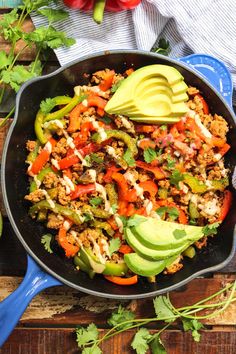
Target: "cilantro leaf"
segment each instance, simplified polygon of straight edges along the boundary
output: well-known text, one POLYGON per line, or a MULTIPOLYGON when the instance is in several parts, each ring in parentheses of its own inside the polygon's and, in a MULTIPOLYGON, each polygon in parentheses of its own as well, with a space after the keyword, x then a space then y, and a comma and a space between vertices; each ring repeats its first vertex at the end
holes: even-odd
POLYGON ((144 158, 145 162, 150 163, 157 158, 157 154, 155 150, 149 147, 150 148, 145 149, 144 152, 144 158))
POLYGON ((136 215, 131 217, 130 217, 127 222, 126 227, 130 227, 137 226, 146 220, 144 218, 143 216, 136 215))
POLYGON ((110 240, 109 245, 109 252, 111 256, 114 252, 115 252, 119 250, 121 243, 120 239, 118 238, 114 238, 110 240))
POLYGON ((167 168, 169 169, 173 169, 175 167, 176 161, 174 159, 173 160, 169 154, 167 157, 167 168))
POLYGON ((45 49, 48 47, 52 49, 56 49, 62 46, 64 46, 68 47, 74 44, 75 40, 67 37, 65 32, 58 31, 52 26, 47 26, 49 27, 41 26, 43 27, 39 27, 32 32, 26 34, 24 39, 29 42, 35 43, 36 46, 39 46, 45 49))
POLYGON ((50 112, 51 112, 51 111, 55 106, 55 102, 53 98, 46 98, 45 100, 41 101, 40 105, 40 109, 42 112, 42 113, 46 114, 50 112))
POLYGON ((167 322, 172 322, 175 320, 174 316, 175 316, 172 310, 172 308, 171 304, 169 300, 166 296, 159 296, 154 299, 153 300, 154 307, 157 317, 162 318, 168 318, 164 321, 167 322))
POLYGON ((93 344, 98 338, 99 333, 97 328, 95 324, 93 323, 90 324, 86 327, 88 328, 81 327, 83 326, 78 326, 76 329, 76 341, 78 344, 78 346, 82 347, 85 345, 90 343, 93 344))
POLYGON ((67 19, 69 17, 69 13, 68 12, 61 9, 57 10, 58 9, 46 8, 42 8, 44 9, 39 9, 37 12, 43 16, 47 17, 49 23, 51 24, 51 23, 67 19))
POLYGON ((181 229, 177 229, 173 231, 173 234, 176 239, 180 239, 185 236, 186 236, 186 231, 181 229))
POLYGON ((102 352, 100 348, 96 345, 91 346, 93 347, 85 348, 83 349, 81 354, 102 354, 102 352))
POLYGON ((179 190, 179 182, 183 180, 184 179, 183 175, 180 171, 176 169, 176 170, 173 171, 171 176, 170 177, 170 182, 171 184, 176 186, 179 190))
POLYGON ((119 305, 118 309, 112 313, 111 317, 108 319, 107 323, 111 326, 113 327, 117 325, 126 321, 131 321, 131 322, 123 324, 117 327, 116 330, 127 329, 133 324, 132 320, 135 318, 135 314, 132 312, 124 308, 123 306, 119 305))
POLYGON ((112 121, 112 119, 105 115, 106 116, 100 117, 100 120, 104 122, 106 124, 110 124, 112 121))
POLYGON ((104 200, 100 197, 93 197, 95 198, 91 198, 89 201, 90 204, 94 206, 96 206, 100 205, 103 201, 104 200))
POLYGON ((5 51, 1 50, 0 53, 0 70, 1 70, 11 64, 12 60, 12 57, 8 56, 7 55, 5 51))
POLYGON ((145 328, 140 328, 135 335, 131 345, 132 348, 135 349, 137 354, 145 354, 149 348, 149 346, 148 342, 151 338, 152 337, 148 330, 145 328))
POLYGON ((156 211, 157 214, 162 218, 164 218, 166 214, 167 213, 168 213, 171 220, 176 220, 179 216, 179 212, 177 208, 176 207, 172 207, 162 206, 164 207, 159 207, 156 211))
POLYGON ((204 327, 202 323, 196 319, 190 319, 183 317, 181 319, 183 326, 184 331, 189 331, 189 329, 192 333, 192 336, 194 340, 194 341, 199 342, 200 340, 201 335, 200 334, 198 331, 204 327))
POLYGON ((37 76, 36 75, 28 70, 22 65, 17 65, 13 67, 11 71, 5 70, 2 71, 2 81, 7 84, 8 84, 17 92, 22 84, 26 81, 35 76, 37 76))
POLYGON ((53 253, 52 249, 51 248, 51 244, 50 246, 52 239, 53 236, 49 233, 44 235, 41 238, 41 242, 44 246, 45 250, 51 254, 53 253))
POLYGON ((153 340, 150 343, 151 350, 152 354, 167 354, 167 352, 162 341, 161 340, 159 336, 155 336, 153 340))
POLYGON ((158 47, 153 48, 152 52, 153 51, 157 53, 160 54, 167 56, 168 56, 171 50, 171 49, 169 41, 163 38, 160 38, 158 43, 158 47))
POLYGON ((123 159, 127 162, 128 166, 133 167, 135 166, 135 161, 132 154, 130 149, 128 148, 125 152, 123 156, 123 159))
POLYGON ((212 224, 209 224, 203 227, 203 231, 205 237, 206 236, 217 234, 217 228, 218 228, 220 224, 219 222, 216 222, 212 224))

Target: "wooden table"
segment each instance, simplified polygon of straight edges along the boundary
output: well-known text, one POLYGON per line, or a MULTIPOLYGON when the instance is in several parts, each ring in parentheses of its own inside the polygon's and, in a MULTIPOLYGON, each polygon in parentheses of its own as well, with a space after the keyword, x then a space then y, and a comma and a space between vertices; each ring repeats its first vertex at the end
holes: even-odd
MULTIPOLYGON (((86 326, 92 322, 99 326, 101 333, 108 328, 106 321, 112 309, 116 308, 120 302, 113 300, 106 300, 81 293, 64 286, 44 291, 33 300, 20 321, 18 325, 0 351, 0 354, 57 354, 76 353, 78 350, 75 339, 75 328, 78 324, 86 326)), ((193 341, 190 333, 182 331, 178 324, 163 333, 162 337, 169 354, 236 354, 236 305, 232 305, 219 317, 208 321, 202 333, 201 343, 197 343, 193 341)), ((25 272, 26 266, 26 253, 14 233, 5 214, 3 205, 0 209, 4 215, 4 231, 0 243, 0 301, 10 294, 20 283, 25 272)), ((235 279, 236 265, 236 255, 231 263, 218 274, 210 274, 205 278, 195 279, 183 288, 171 294, 171 298, 176 307, 191 304, 215 292, 230 279, 235 279)), ((103 344, 102 349, 104 354, 119 354, 132 353, 130 343, 135 332, 129 331, 111 339, 103 344)), ((122 305, 132 307, 138 316, 150 317, 153 313, 151 299, 128 302, 124 301, 122 305)), ((5 116, 14 103, 14 96, 10 95, 6 103, 1 105, 0 110, 1 117, 5 116)), ((53 54, 46 65, 46 72, 51 71, 60 66, 53 54)), ((25 52, 19 60, 25 65, 34 58, 34 50, 25 52)), ((0 131, 0 157, 5 137, 10 123, 0 131)), ((0 38, 0 49, 9 50, 9 45, 0 38)), ((29 18, 24 26, 27 31, 34 28, 29 18)), ((157 328, 152 326, 151 329, 155 330, 157 328)), ((18 51, 21 45, 19 44, 18 51)))

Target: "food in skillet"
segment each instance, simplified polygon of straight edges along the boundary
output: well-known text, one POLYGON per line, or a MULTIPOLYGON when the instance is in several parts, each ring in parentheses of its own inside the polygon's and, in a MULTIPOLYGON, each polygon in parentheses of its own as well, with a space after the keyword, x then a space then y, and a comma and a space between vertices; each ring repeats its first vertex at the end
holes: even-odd
POLYGON ((204 98, 196 88, 186 86, 186 90, 175 94, 171 101, 179 100, 181 104, 177 106, 169 106, 170 91, 163 88, 163 79, 158 91, 163 102, 163 112, 170 115, 157 115, 154 125, 153 114, 149 109, 150 98, 140 93, 140 104, 134 96, 132 102, 123 96, 124 103, 120 96, 118 104, 114 97, 119 96, 123 86, 135 73, 131 68, 122 74, 106 69, 87 76, 89 81, 87 85, 74 87, 75 94, 73 98, 63 96, 47 99, 41 103, 35 122, 36 141, 27 141, 27 148, 30 152, 27 158, 30 187, 29 194, 24 198, 32 203, 29 212, 30 216, 40 222, 44 222, 49 230, 55 230, 55 240, 68 258, 72 258, 77 270, 87 272, 91 278, 97 273, 103 274, 106 279, 119 285, 129 285, 137 283, 139 275, 148 277, 149 281, 155 281, 155 276, 160 273, 171 274, 183 268, 183 257, 195 257, 195 250, 206 246, 208 237, 215 234, 217 226, 223 221, 229 210, 232 198, 231 193, 227 188, 229 171, 224 167, 224 156, 230 148, 226 141, 228 126, 224 118, 216 114, 211 114, 204 98), (106 113, 117 109, 117 114, 106 113), (125 114, 129 108, 130 119, 125 114), (169 97, 163 98, 163 93, 169 97))

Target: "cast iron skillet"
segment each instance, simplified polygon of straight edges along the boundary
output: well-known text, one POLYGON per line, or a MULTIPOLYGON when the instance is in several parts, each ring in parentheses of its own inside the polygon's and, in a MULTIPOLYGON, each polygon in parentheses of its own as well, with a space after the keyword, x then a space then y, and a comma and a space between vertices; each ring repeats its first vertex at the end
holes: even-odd
MULTIPOLYGON (((184 260, 184 268, 173 276, 160 275, 156 284, 150 284, 144 279, 140 279, 138 284, 126 287, 122 286, 117 286, 107 281, 101 276, 97 276, 92 281, 85 273, 76 271, 71 261, 66 259, 61 252, 55 252, 51 255, 45 250, 40 241, 42 235, 49 230, 33 220, 28 215, 29 204, 23 198, 28 192, 28 179, 25 173, 26 169, 25 159, 26 155, 25 142, 29 139, 34 139, 34 119, 40 103, 43 99, 60 95, 73 95, 73 86, 80 84, 86 84, 87 80, 83 73, 91 73, 106 68, 115 69, 116 72, 121 72, 132 66, 136 68, 152 64, 165 64, 174 66, 182 73, 187 83, 200 89, 203 95, 207 100, 212 111, 224 116, 229 123, 231 128, 227 138, 232 147, 227 157, 227 165, 231 167, 236 166, 236 125, 233 111, 217 91, 197 72, 181 62, 151 53, 138 51, 115 51, 106 53, 100 53, 85 57, 64 67, 49 75, 34 79, 24 85, 18 94, 15 118, 7 137, 3 153, 2 168, 2 182, 3 196, 8 216, 18 238, 28 252, 44 270, 62 282, 78 290, 95 295, 111 298, 129 299, 149 297, 175 289, 194 278, 207 272, 214 271, 226 265, 232 257, 234 252, 234 228, 236 221, 236 200, 235 198, 231 209, 217 236, 210 240, 207 248, 199 254, 192 260, 184 260)), ((231 94, 231 82, 225 73, 225 66, 215 60, 215 66, 219 65, 218 71, 223 70, 222 80, 228 84, 226 96, 231 94)), ((205 56, 209 60, 213 58, 205 56)))

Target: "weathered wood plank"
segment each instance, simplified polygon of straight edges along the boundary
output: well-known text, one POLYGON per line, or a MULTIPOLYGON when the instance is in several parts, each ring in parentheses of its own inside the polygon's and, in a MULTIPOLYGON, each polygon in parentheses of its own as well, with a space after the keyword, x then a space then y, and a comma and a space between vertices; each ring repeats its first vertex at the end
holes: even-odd
MULTIPOLYGON (((111 300, 92 296, 79 293, 75 290, 65 286, 46 290, 35 297, 23 316, 20 323, 27 325, 61 325, 76 325, 77 323, 88 324, 95 321, 98 324, 105 325, 110 313, 113 309, 117 308, 120 303, 131 308, 135 313, 137 318, 147 318, 155 316, 151 299, 127 301, 111 300)), ((189 283, 185 288, 171 293, 171 300, 176 307, 188 306, 202 299, 207 297, 222 288, 230 279, 225 279, 222 275, 221 278, 213 279, 196 279, 189 283)), ((221 315, 216 318, 205 321, 207 325, 236 325, 236 303, 229 306, 221 315)), ((15 277, 6 277, 2 276, 0 280, 1 287, 0 292, 0 301, 10 294, 21 283, 21 278, 15 277)))
MULTIPOLYGON (((62 354, 60 353, 74 354, 78 353, 78 348, 76 342, 76 337, 73 329, 63 328, 28 329, 22 328, 16 328, 0 351, 0 354, 7 354, 11 353, 18 354, 22 353, 33 354, 62 354)), ((197 343, 192 340, 191 334, 176 330, 166 330, 162 335, 162 341, 164 342, 169 354, 188 354, 192 353, 197 354, 235 354, 236 342, 236 331, 210 331, 206 330, 202 331, 201 341, 197 343)), ((101 345, 103 354, 130 354, 135 352, 131 350, 130 344, 135 333, 134 331, 127 331, 108 340, 101 345)), ((105 331, 101 329, 100 336, 104 335, 105 331)))

